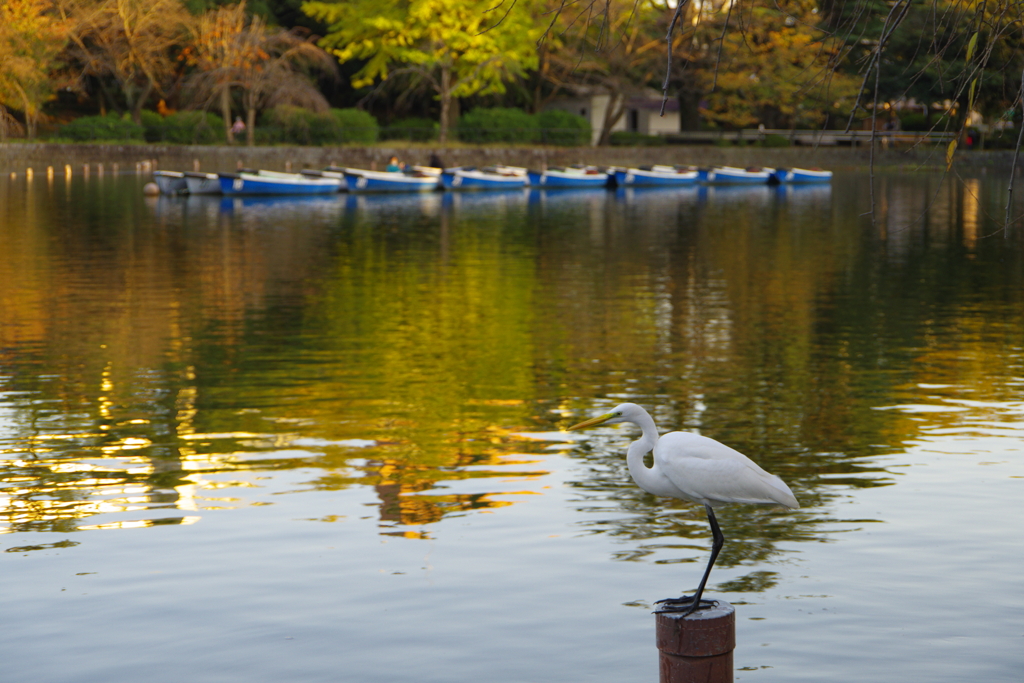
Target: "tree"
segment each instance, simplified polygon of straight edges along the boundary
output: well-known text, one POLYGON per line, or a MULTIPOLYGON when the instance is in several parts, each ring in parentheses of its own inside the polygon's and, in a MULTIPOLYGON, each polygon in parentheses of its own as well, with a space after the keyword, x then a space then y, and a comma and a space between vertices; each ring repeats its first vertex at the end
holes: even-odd
POLYGON ((336 75, 336 64, 331 56, 316 45, 315 38, 299 27, 289 30, 269 27, 263 17, 255 16, 246 19, 245 2, 207 12, 199 22, 196 39, 185 55, 201 70, 187 83, 187 91, 198 97, 219 98, 226 125, 230 123, 230 89, 235 88, 241 91, 242 106, 246 114, 247 145, 255 144, 256 115, 261 110, 281 104, 300 106, 318 112, 327 112, 328 103, 309 76, 310 71, 326 72, 332 76, 336 75))
POLYGON ((140 112, 150 95, 163 92, 165 83, 178 67, 175 51, 185 45, 193 20, 180 0, 57 0, 62 14, 69 22, 71 43, 68 55, 80 65, 80 78, 95 77, 103 88, 107 77, 114 80, 134 121, 140 122, 140 112))
POLYGON ((12 123, 6 107, 18 109, 24 113, 26 131, 29 138, 35 138, 41 106, 53 97, 55 85, 50 73, 55 69, 57 57, 67 43, 67 33, 64 22, 52 10, 52 3, 45 0, 5 0, 0 6, 0 138, 12 123))
POLYGON ((354 87, 363 87, 398 73, 415 73, 427 82, 440 102, 440 142, 447 141, 455 98, 506 91, 504 80, 537 66, 537 41, 543 30, 530 16, 529 0, 519 0, 514 12, 506 12, 492 0, 314 0, 304 3, 303 10, 312 17, 327 24, 330 28, 320 44, 332 51, 342 61, 367 60, 352 80, 354 87))
POLYGON ((198 99, 206 98, 218 100, 227 141, 233 143, 231 108, 231 86, 237 70, 243 67, 248 57, 242 50, 244 43, 241 39, 246 24, 245 1, 240 3, 209 10, 201 15, 197 22, 193 41, 183 53, 186 60, 199 71, 186 81, 186 92, 198 99))
POLYGON ((673 10, 668 6, 655 0, 606 0, 598 14, 593 3, 568 11, 566 3, 555 0, 549 10, 553 17, 548 35, 559 42, 557 47, 544 54, 543 78, 554 86, 554 90, 599 91, 609 96, 597 144, 608 144, 612 130, 626 112, 629 97, 646 95, 662 80, 665 62, 665 32, 668 18, 673 10))
POLYGON ((722 126, 740 128, 762 123, 771 128, 818 127, 825 125, 829 117, 849 113, 860 88, 860 80, 836 69, 845 55, 842 41, 828 36, 817 27, 816 4, 810 0, 787 0, 772 6, 752 7, 742 19, 742 28, 727 32, 728 11, 704 18, 705 41, 721 35, 721 50, 709 48, 694 58, 702 68, 699 77, 707 106, 704 117, 722 126))

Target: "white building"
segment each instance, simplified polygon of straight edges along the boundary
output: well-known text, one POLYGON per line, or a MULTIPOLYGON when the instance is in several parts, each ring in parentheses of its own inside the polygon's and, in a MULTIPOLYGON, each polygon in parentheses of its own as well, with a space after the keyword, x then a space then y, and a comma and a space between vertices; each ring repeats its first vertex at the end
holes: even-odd
MULTIPOLYGON (((661 116, 662 94, 652 91, 648 94, 626 98, 624 114, 611 126, 611 132, 626 131, 649 135, 662 135, 680 132, 679 100, 671 96, 665 104, 665 115, 661 116)), ((546 105, 544 109, 558 109, 582 116, 590 122, 592 129, 592 144, 596 145, 601 136, 607 110, 612 99, 610 94, 596 90, 589 92, 582 91, 575 96, 556 98, 546 105)))

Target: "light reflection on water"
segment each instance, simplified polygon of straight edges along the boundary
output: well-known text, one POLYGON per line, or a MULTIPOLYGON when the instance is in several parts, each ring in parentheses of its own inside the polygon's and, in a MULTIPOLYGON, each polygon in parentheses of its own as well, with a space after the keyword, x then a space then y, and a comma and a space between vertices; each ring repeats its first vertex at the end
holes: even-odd
POLYGON ((926 175, 879 178, 879 221, 867 222, 865 178, 837 177, 834 187, 689 188, 684 190, 550 191, 272 199, 142 198, 134 177, 0 188, 0 538, 6 538, 4 602, 20 633, 0 641, 7 680, 51 679, 63 664, 40 642, 74 632, 83 682, 163 667, 168 679, 387 680, 414 675, 425 680, 654 680, 656 668, 648 606, 696 584, 710 544, 702 510, 648 495, 630 483, 623 459, 629 428, 568 435, 558 428, 627 399, 649 406, 661 428, 697 430, 738 447, 790 483, 803 508, 726 507, 718 514, 728 539, 710 588, 740 606, 738 677, 753 680, 1011 680, 1021 626, 1020 507, 1024 314, 1019 234, 986 239, 1002 211, 995 180, 970 179, 963 185, 926 175), (963 616, 947 598, 959 590, 994 618, 963 616), (119 659, 88 633, 116 633, 133 656, 119 659), (195 654, 185 663, 159 652, 166 638, 195 654), (41 610, 66 616, 62 627, 40 617, 41 610), (937 652, 957 662, 934 667, 937 652))

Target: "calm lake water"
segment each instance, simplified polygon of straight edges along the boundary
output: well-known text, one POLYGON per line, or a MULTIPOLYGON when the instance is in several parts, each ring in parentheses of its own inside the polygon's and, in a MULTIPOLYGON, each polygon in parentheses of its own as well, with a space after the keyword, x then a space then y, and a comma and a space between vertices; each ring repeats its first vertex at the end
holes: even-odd
POLYGON ((144 176, 0 180, 0 678, 5 682, 231 682, 654 682, 658 678, 652 603, 695 588, 709 553, 710 535, 702 508, 642 493, 629 479, 623 453, 637 431, 628 425, 569 434, 560 429, 627 399, 650 408, 661 430, 691 429, 730 444, 790 483, 801 510, 735 505, 718 513, 727 540, 708 591, 737 605, 736 679, 755 682, 1020 681, 1024 646, 1024 232, 1000 233, 1006 180, 907 173, 876 176, 874 222, 867 175, 837 175, 832 187, 340 197, 324 199, 143 198, 144 176))

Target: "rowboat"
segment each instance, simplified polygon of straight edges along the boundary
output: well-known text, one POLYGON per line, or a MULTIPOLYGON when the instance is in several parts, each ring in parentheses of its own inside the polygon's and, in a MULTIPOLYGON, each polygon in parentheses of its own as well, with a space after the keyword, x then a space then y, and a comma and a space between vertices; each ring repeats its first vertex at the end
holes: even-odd
POLYGON ((445 189, 454 190, 495 190, 525 187, 528 178, 524 170, 498 166, 494 167, 477 168, 471 167, 460 167, 445 169, 441 175, 441 181, 445 189))
POLYGON ((697 180, 698 172, 690 167, 681 166, 654 165, 649 167, 615 169, 615 178, 617 186, 674 186, 694 184, 697 180))
POLYGON ((341 191, 345 191, 348 189, 344 174, 344 170, 333 167, 328 167, 327 169, 321 170, 304 169, 300 172, 303 176, 315 178, 333 178, 339 181, 341 191))
POLYGON ((802 169, 798 168, 786 169, 781 168, 775 170, 773 174, 773 181, 779 183, 809 183, 830 182, 833 175, 831 171, 816 168, 812 169, 802 169))
POLYGON ((719 166, 698 170, 698 180, 705 183, 720 184, 767 183, 774 169, 756 168, 742 168, 726 166, 719 166))
POLYGON ((344 174, 350 192, 393 192, 432 191, 439 187, 439 177, 431 175, 412 173, 380 171, 346 168, 344 174))
POLYGON ((314 178, 297 174, 263 171, 254 172, 243 172, 218 174, 221 191, 226 195, 263 195, 328 194, 340 192, 341 181, 336 178, 314 178))
POLYGON ((218 174, 214 173, 194 172, 185 172, 184 175, 189 194, 221 194, 222 192, 218 174))
POLYGON ((153 173, 154 180, 160 190, 161 193, 171 195, 184 193, 187 189, 185 177, 184 173, 180 172, 156 170, 153 173))
POLYGON ((607 171, 591 167, 583 168, 573 168, 551 168, 540 172, 528 171, 529 184, 534 187, 559 188, 596 188, 608 186, 611 176, 607 171))

